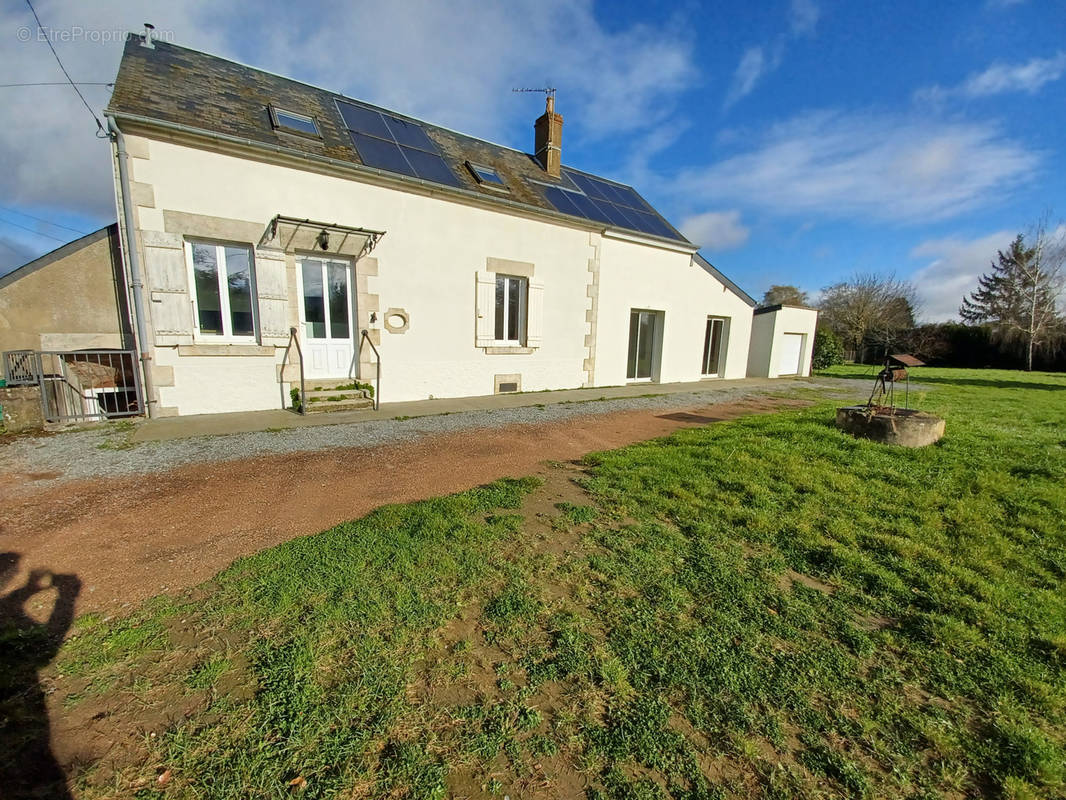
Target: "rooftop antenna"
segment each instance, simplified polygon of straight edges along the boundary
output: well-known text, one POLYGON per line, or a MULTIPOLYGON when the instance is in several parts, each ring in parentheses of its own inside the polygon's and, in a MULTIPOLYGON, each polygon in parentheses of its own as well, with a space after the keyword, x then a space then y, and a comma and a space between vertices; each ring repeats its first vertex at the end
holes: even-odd
POLYGON ((546 96, 546 104, 549 110, 554 111, 554 100, 556 92, 556 87, 546 87, 544 88, 514 88, 511 90, 515 93, 544 93, 546 96))

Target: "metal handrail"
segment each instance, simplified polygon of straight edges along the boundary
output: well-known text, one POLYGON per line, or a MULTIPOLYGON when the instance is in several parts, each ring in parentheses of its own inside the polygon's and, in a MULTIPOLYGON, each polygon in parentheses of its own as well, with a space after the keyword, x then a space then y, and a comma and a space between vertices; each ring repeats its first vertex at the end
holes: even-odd
POLYGON ((376 370, 374 401, 374 411, 379 410, 380 398, 381 357, 379 352, 370 337, 366 328, 361 331, 361 338, 369 344, 376 358, 375 364, 376 370))
POLYGON ((300 363, 300 408, 298 412, 303 416, 306 412, 306 400, 305 383, 304 362, 301 348, 297 334, 297 327, 290 327, 290 338, 284 354, 281 370, 282 378, 285 374, 285 367, 287 364, 291 347, 295 344, 300 363))

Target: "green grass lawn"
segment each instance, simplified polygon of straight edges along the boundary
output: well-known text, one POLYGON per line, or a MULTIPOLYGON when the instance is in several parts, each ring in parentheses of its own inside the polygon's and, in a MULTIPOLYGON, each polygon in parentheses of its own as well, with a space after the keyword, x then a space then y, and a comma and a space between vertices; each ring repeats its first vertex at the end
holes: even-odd
MULTIPOLYGON (((56 709, 89 719, 105 710, 131 742, 123 759, 80 765, 72 779, 80 797, 568 797, 608 798, 831 797, 1062 797, 1066 788, 1066 375, 917 369, 911 403, 947 417, 947 436, 937 445, 917 451, 853 440, 833 428, 831 404, 722 423, 587 458, 581 469, 560 464, 546 478, 505 481, 455 496, 391 508, 241 560, 188 598, 154 600, 126 621, 84 618, 47 673, 56 709)), ((8 676, 35 645, 33 631, 3 641, 8 676)), ((18 759, 19 736, 30 736, 32 721, 4 727, 0 759, 18 759)), ((866 378, 869 369, 847 367, 828 374, 866 378)), ((3 709, 18 723, 18 698, 3 709)))

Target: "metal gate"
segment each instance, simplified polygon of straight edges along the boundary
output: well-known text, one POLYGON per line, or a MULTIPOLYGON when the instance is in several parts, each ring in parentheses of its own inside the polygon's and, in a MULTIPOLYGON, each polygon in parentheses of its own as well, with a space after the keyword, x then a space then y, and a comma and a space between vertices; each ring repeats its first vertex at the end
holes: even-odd
POLYGON ((32 351, 4 352, 4 374, 8 386, 37 385, 40 389, 43 416, 49 422, 95 421, 141 415, 143 411, 143 395, 135 350, 32 351))

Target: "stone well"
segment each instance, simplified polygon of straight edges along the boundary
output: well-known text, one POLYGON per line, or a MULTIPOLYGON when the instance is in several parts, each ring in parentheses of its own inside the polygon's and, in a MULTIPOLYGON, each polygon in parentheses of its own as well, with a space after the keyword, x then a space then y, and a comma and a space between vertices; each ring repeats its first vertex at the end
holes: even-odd
POLYGON ((870 408, 866 406, 853 406, 836 409, 836 425, 851 435, 882 443, 910 447, 921 447, 935 443, 943 436, 945 429, 945 420, 927 412, 908 409, 870 408))

